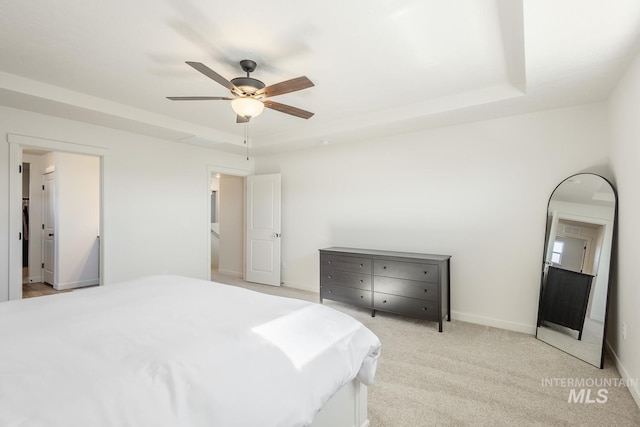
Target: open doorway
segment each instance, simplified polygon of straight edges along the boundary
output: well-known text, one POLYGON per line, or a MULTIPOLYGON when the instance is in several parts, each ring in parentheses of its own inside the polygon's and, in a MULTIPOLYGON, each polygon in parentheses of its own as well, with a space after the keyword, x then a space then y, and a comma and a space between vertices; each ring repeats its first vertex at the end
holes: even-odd
POLYGON ((277 286, 281 285, 280 262, 281 258, 280 247, 281 226, 280 215, 281 174, 249 175, 249 171, 220 168, 211 165, 208 169, 208 204, 211 223, 209 224, 210 276, 212 280, 225 283, 225 278, 241 278, 246 281, 277 286))
POLYGON ((552 263, 564 269, 596 276, 598 272, 599 254, 604 236, 605 227, 601 224, 595 224, 582 221, 559 219, 558 222, 556 236, 553 243, 552 254, 552 263))
POLYGON ((23 283, 22 298, 47 295, 99 284, 100 210, 100 159, 96 156, 22 148, 23 172, 23 283))
POLYGON ((9 241, 9 279, 0 300, 13 300, 23 298, 23 283, 44 283, 43 265, 50 261, 54 267, 51 288, 57 291, 103 284, 104 272, 100 266, 104 265, 103 182, 103 172, 106 161, 107 149, 80 144, 14 134, 8 134, 9 150, 9 185, 10 189, 9 206, 9 233, 18 237, 9 241), (51 187, 55 194, 51 195, 52 230, 47 232, 53 239, 52 252, 44 252, 45 200, 43 187, 45 175, 53 173, 56 178, 51 187), (23 193, 23 163, 29 163, 28 196, 23 193), (28 204, 28 222, 23 210, 28 204), (86 212, 85 207, 91 207, 92 213, 86 212), (24 245, 24 237, 28 238, 28 244, 24 245), (91 223, 84 220, 91 217, 91 223))
POLYGON ((211 172, 211 181, 210 213, 211 219, 211 276, 214 280, 220 275, 242 278, 244 267, 244 176, 233 175, 217 172, 211 172))

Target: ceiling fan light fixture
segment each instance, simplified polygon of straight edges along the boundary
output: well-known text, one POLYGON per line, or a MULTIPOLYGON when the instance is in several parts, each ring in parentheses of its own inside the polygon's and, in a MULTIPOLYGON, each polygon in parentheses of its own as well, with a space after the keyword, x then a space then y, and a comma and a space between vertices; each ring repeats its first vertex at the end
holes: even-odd
POLYGON ((236 97, 204 96, 172 96, 167 98, 173 101, 218 100, 231 101, 232 108, 237 115, 236 123, 247 123, 253 117, 260 115, 265 107, 286 114, 305 119, 311 118, 314 113, 295 107, 270 100, 269 98, 305 89, 315 86, 307 77, 303 76, 267 86, 262 82, 249 76, 254 71, 257 65, 253 60, 243 60, 239 63, 248 76, 235 78, 230 81, 202 63, 190 61, 186 61, 187 64, 202 74, 228 89, 236 97))
POLYGON ((242 117, 249 118, 256 117, 261 114, 264 109, 264 103, 256 99, 249 97, 239 97, 231 100, 231 105, 236 114, 242 117))

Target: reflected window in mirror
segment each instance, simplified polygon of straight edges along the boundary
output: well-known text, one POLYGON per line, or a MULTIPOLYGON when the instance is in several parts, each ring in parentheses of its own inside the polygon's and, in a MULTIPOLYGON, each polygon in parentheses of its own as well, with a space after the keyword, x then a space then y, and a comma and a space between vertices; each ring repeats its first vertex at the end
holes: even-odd
POLYGON ((562 262, 562 254, 564 247, 564 243, 556 240, 553 245, 553 249, 552 253, 551 260, 553 264, 561 264, 562 262))

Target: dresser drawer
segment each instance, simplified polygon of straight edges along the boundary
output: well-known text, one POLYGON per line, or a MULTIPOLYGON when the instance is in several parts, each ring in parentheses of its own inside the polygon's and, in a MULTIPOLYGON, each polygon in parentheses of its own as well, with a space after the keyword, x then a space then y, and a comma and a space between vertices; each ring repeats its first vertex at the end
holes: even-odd
POLYGON ((417 317, 432 320, 438 320, 438 302, 434 301, 411 298, 396 295, 392 295, 376 292, 374 292, 374 303, 373 305, 375 310, 387 311, 409 316, 417 317))
POLYGON ((372 292, 364 290, 345 287, 327 286, 320 286, 320 294, 321 298, 334 300, 361 306, 371 307, 372 292))
POLYGON ((371 274, 355 273, 345 271, 335 270, 331 268, 321 268, 320 282, 321 286, 343 286, 360 289, 371 290, 371 274))
POLYGON ((437 283, 439 282, 438 268, 438 264, 431 264, 404 262, 400 261, 375 260, 373 269, 374 275, 398 278, 404 279, 437 283))
POLYGON ((320 261, 321 262, 320 266, 321 270, 326 267, 336 270, 346 271, 360 273, 371 274, 371 259, 331 254, 321 254, 320 261))
POLYGON ((375 292, 381 292, 387 294, 399 295, 426 300, 438 301, 438 287, 437 283, 426 282, 422 282, 411 280, 380 276, 375 276, 373 288, 375 292))

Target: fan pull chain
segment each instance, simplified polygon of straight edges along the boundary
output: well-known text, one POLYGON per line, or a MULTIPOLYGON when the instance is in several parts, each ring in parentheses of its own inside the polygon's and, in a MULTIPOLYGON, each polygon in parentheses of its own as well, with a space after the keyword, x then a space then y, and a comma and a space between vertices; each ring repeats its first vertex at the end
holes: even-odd
POLYGON ((249 160, 249 122, 247 122, 245 123, 244 134, 244 143, 246 147, 246 160, 249 160))

